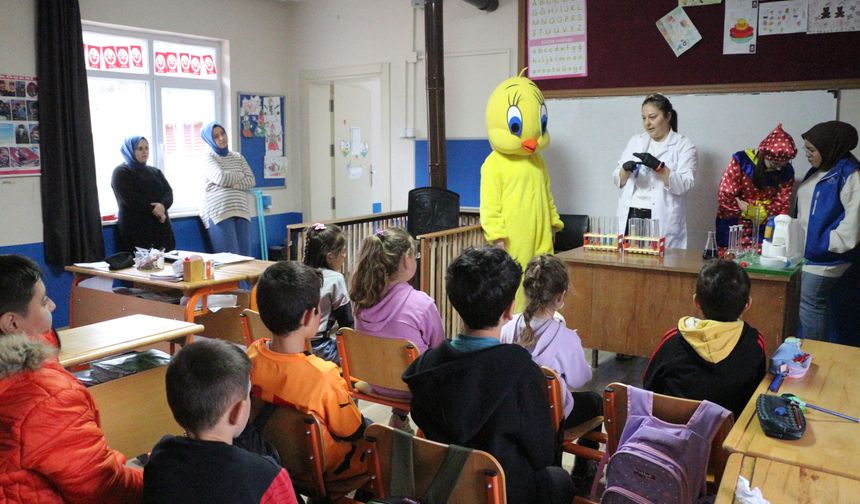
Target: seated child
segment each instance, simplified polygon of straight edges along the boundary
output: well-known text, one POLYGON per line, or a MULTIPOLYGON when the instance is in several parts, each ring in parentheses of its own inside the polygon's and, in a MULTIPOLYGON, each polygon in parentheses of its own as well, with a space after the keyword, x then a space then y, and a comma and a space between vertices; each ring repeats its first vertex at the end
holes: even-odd
POLYGON ((0 255, 0 469, 0 500, 11 502, 94 502, 115 503, 140 501, 143 472, 125 465, 126 459, 122 454, 108 447, 99 423, 99 416, 92 398, 84 386, 60 365, 57 359, 56 339, 52 336, 52 313, 56 305, 47 295, 39 267, 30 259, 17 255, 0 255))
POLYGON ((323 285, 321 289, 320 310, 320 326, 315 337, 311 339, 313 353, 322 359, 332 361, 339 365, 340 361, 337 351, 337 346, 332 336, 335 324, 340 328, 347 327, 352 328, 354 323, 351 303, 345 279, 341 272, 346 256, 346 236, 338 225, 316 223, 306 229, 306 235, 303 263, 320 270, 323 276, 323 285))
MULTIPOLYGON (((410 235, 400 228, 390 228, 376 232, 364 240, 354 274, 351 279, 351 296, 356 307, 355 329, 373 336, 406 339, 414 343, 420 353, 437 346, 445 339, 443 324, 433 298, 411 286, 409 282, 415 274, 417 266, 415 245, 410 235)), ((407 412, 393 409, 388 425, 405 430, 411 430, 407 412)), ((400 397, 399 392, 377 387, 375 392, 400 397)))
POLYGON ((487 451, 497 458, 504 469, 508 502, 517 503, 572 502, 574 489, 569 476, 561 467, 553 467, 556 445, 550 418, 550 410, 543 392, 545 385, 543 375, 527 350, 518 345, 503 345, 499 340, 502 325, 510 320, 521 275, 521 267, 502 249, 487 247, 482 249, 468 249, 449 266, 446 276, 446 288, 451 303, 464 320, 464 330, 454 340, 428 350, 406 370, 403 376, 413 395, 411 406, 413 418, 428 439, 487 451))
MULTIPOLYGON (((603 413, 602 396, 594 392, 573 392, 575 388, 581 388, 592 379, 592 370, 586 361, 581 341, 576 331, 568 328, 563 318, 555 311, 562 308, 569 285, 569 280, 566 268, 560 260, 550 254, 534 257, 527 265, 523 282, 523 288, 527 304, 523 313, 516 315, 502 328, 501 339, 502 343, 515 343, 527 349, 536 363, 554 369, 566 386, 563 406, 565 418, 562 428, 570 428, 603 413)), ((589 481, 593 478, 596 467, 595 461, 577 458, 572 474, 577 484, 577 490, 588 490, 589 481)), ((595 449, 599 448, 599 443, 583 439, 578 444, 595 449)))
POLYGON ((233 445, 233 439, 242 432, 248 421, 250 410, 250 360, 239 347, 222 340, 199 338, 195 343, 185 346, 174 357, 167 370, 165 379, 168 403, 175 419, 186 431, 186 436, 165 436, 154 448, 144 470, 143 503, 180 503, 193 502, 222 503, 247 502, 278 502, 298 504, 288 473, 271 458, 258 455, 233 445))
POLYGON ((324 426, 323 441, 327 464, 326 470, 329 479, 346 479, 366 472, 366 462, 362 461, 360 451, 354 441, 361 439, 366 425, 363 416, 353 401, 336 365, 305 352, 305 340, 312 338, 319 328, 321 275, 317 270, 293 260, 274 264, 265 270, 257 283, 257 301, 261 319, 275 337, 255 341, 247 350, 253 365, 251 376, 252 394, 269 403, 294 407, 304 412, 316 414, 324 426))
POLYGON ((677 326, 669 331, 655 350, 646 368, 643 379, 645 389, 662 394, 697 400, 709 400, 732 411, 736 419, 766 373, 766 355, 764 339, 757 330, 738 318, 751 306, 750 281, 746 271, 734 261, 714 260, 705 264, 699 273, 694 300, 706 319, 682 317, 677 326))

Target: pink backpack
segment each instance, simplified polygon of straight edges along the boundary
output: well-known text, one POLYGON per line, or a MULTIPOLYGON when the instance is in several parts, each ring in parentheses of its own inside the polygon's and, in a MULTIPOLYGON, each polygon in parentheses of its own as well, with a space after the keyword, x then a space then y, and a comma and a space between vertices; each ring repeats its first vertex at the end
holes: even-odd
POLYGON ((619 441, 619 447, 609 460, 606 473, 606 488, 600 503, 613 504, 632 503, 689 504, 695 502, 706 490, 706 474, 712 440, 723 421, 732 413, 720 406, 703 400, 686 425, 672 424, 654 417, 652 413, 653 393, 628 385, 628 417, 619 441))

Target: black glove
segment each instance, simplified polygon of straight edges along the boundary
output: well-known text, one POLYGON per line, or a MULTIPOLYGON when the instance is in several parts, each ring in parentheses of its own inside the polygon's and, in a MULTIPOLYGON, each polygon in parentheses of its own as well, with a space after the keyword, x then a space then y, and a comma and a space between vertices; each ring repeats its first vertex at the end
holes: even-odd
POLYGON ((628 161, 624 163, 623 162, 622 168, 624 171, 633 173, 632 172, 636 169, 637 162, 633 161, 628 161))
POLYGON ((633 156, 637 157, 642 160, 642 164, 648 167, 656 170, 662 163, 659 159, 648 153, 634 153, 633 156))

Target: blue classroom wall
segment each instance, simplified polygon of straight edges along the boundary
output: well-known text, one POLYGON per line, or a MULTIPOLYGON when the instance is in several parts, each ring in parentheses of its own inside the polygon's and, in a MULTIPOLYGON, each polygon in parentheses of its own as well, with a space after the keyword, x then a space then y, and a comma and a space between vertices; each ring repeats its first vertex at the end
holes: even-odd
MULTIPOLYGON (((480 169, 485 159, 492 150, 487 139, 473 140, 456 140, 448 139, 446 143, 447 188, 460 194, 460 206, 479 207, 480 191, 480 169)), ((415 140, 415 187, 424 187, 429 185, 428 160, 428 142, 424 140, 415 140)))
MULTIPOLYGON (((43 244, 39 242, 28 244, 0 247, 0 254, 19 254, 27 256, 37 262, 42 269, 48 295, 58 305, 53 315, 55 328, 67 327, 69 318, 69 294, 73 276, 61 267, 49 266, 45 263, 43 244)), ((178 249, 211 252, 211 247, 203 225, 199 218, 195 216, 172 219, 178 249)), ((297 212, 290 212, 281 214, 265 215, 266 236, 269 246, 283 244, 286 237, 286 226, 302 222, 302 214, 297 212)), ((116 251, 116 226, 103 226, 103 232, 106 251, 108 255, 116 251)), ((252 252, 255 257, 260 258, 260 241, 257 231, 257 218, 253 217, 250 224, 252 252)))

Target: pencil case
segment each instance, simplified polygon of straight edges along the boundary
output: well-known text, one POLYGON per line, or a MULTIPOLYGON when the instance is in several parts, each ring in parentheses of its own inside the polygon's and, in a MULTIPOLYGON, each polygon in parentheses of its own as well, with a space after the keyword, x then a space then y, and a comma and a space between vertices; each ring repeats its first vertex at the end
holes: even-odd
POLYGON ((811 364, 813 359, 812 355, 802 350, 801 345, 802 340, 798 338, 789 337, 781 344, 771 358, 770 367, 770 373, 775 374, 782 374, 781 368, 785 364, 787 371, 787 377, 794 378, 804 377, 811 364))
POLYGON ((762 430, 767 436, 780 439, 793 440, 801 439, 806 429, 805 416, 797 403, 780 396, 760 394, 756 401, 756 410, 762 430))

